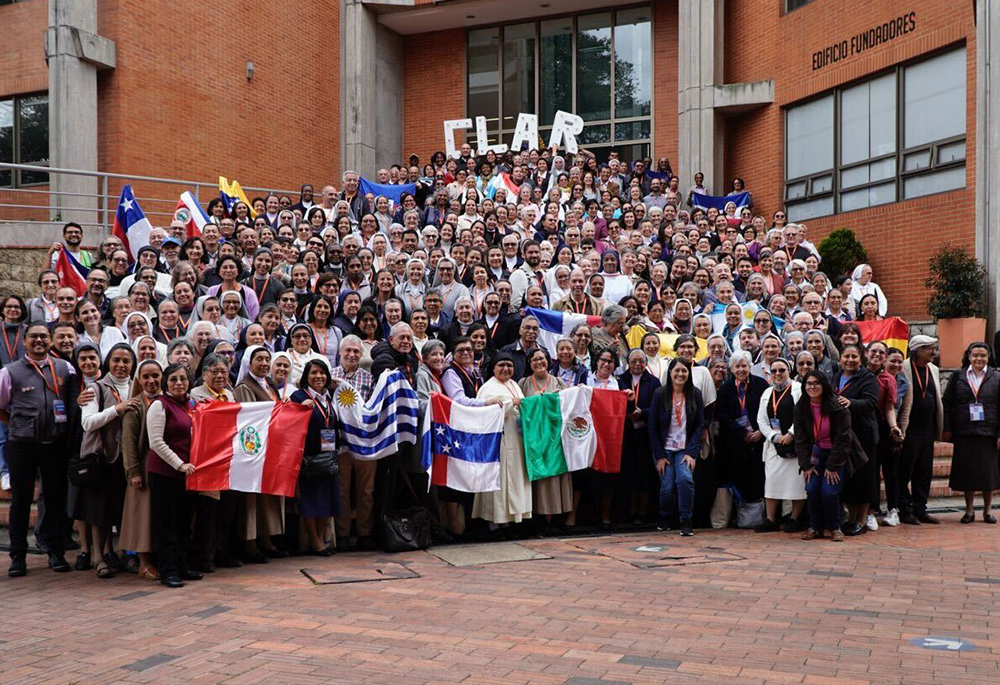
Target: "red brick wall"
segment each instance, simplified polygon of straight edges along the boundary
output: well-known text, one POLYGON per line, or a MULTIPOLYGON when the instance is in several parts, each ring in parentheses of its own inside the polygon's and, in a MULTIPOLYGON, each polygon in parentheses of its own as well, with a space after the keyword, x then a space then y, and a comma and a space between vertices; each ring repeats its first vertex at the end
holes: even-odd
POLYGON ((676 0, 658 0, 654 3, 653 24, 654 59, 653 64, 653 80, 654 106, 652 159, 656 159, 661 156, 667 156, 676 167, 678 156, 678 5, 676 0))
POLYGON ((914 319, 926 317, 926 293, 923 287, 928 255, 945 242, 973 247, 975 231, 975 30, 972 3, 956 3, 945 0, 855 0, 840 2, 816 2, 787 14, 781 14, 782 0, 726 3, 726 35, 725 80, 730 83, 775 78, 775 105, 730 119, 726 123, 726 176, 743 176, 755 197, 756 210, 769 217, 780 205, 783 188, 783 107, 946 46, 966 43, 968 64, 967 81, 966 189, 870 209, 810 220, 810 239, 817 243, 834 228, 851 227, 865 244, 878 281, 885 290, 893 313, 914 319), (916 31, 813 72, 812 52, 915 9, 916 31))
POLYGON ((0 53, 0 97, 24 94, 48 90, 47 68, 44 49, 44 37, 48 24, 48 3, 43 0, 11 4, 0 7, 0 24, 3 28, 5 38, 0 53))
POLYGON ((101 170, 202 181, 225 175, 249 186, 293 188, 306 181, 318 184, 337 179, 340 160, 339 127, 339 1, 312 0, 296 9, 310 20, 292 20, 285 7, 270 3, 233 3, 226 0, 185 1, 166 4, 150 13, 148 4, 137 0, 103 0, 99 5, 99 31, 117 42, 118 69, 99 75, 99 157, 101 170), (246 79, 246 61, 256 64, 252 81, 246 79))
MULTIPOLYGON (((403 103, 403 157, 415 153, 425 163, 436 150, 444 150, 443 120, 464 118, 466 109, 466 33, 462 28, 443 31, 404 36, 403 103)), ((456 146, 465 140, 461 132, 455 132, 456 146)))

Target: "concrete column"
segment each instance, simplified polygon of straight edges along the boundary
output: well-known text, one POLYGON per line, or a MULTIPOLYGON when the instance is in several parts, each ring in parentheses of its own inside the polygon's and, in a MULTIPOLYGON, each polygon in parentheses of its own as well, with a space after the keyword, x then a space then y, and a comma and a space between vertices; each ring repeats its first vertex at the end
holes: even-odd
POLYGON ((402 40, 398 34, 378 24, 376 12, 360 0, 343 0, 341 16, 341 122, 342 168, 354 170, 372 179, 377 168, 400 160, 402 143, 402 40))
POLYGON ((684 187, 691 183, 694 173, 700 171, 705 174, 706 184, 713 193, 720 193, 722 187, 722 128, 719 115, 715 110, 714 99, 715 86, 723 83, 724 0, 679 0, 678 80, 679 126, 679 159, 676 170, 680 176, 684 187))
MULTIPOLYGON (((46 54, 49 71, 49 131, 50 165, 54 167, 98 171, 97 139, 97 70, 115 67, 115 44, 97 35, 97 0, 49 0, 49 26, 46 36, 46 54)), ((83 224, 93 224, 100 220, 97 214, 98 183, 94 177, 51 174, 51 190, 59 192, 82 193, 87 197, 52 195, 53 221, 75 220, 83 224)))
POLYGON ((995 330, 1000 323, 1000 235, 996 234, 1000 222, 1000 201, 996 198, 1000 187, 1000 3, 980 0, 976 4, 977 19, 976 120, 976 256, 985 266, 989 276, 988 295, 989 330, 995 330))

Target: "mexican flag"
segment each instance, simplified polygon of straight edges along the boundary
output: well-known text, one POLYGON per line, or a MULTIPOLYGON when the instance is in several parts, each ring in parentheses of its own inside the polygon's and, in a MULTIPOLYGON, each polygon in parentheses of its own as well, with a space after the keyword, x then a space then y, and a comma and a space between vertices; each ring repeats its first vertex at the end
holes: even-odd
POLYGON ((533 481, 591 467, 600 472, 620 473, 622 442, 627 401, 624 391, 597 389, 587 386, 577 386, 557 393, 543 394, 525 398, 520 405, 521 421, 526 463, 529 480, 533 481))

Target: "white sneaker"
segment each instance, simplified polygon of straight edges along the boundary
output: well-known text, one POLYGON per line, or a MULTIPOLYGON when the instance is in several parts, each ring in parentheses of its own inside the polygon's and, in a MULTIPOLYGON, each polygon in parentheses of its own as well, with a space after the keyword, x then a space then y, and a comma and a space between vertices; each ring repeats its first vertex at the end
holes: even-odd
POLYGON ((0 489, 7 491, 11 490, 10 482, 10 478, 9 473, 3 473, 0 477, 0 489))
POLYGON ((900 520, 898 510, 894 508, 889 511, 887 515, 883 519, 883 524, 891 527, 895 527, 900 525, 900 520))
POLYGON ((872 514, 868 514, 866 520, 866 528, 870 531, 877 531, 879 526, 875 516, 872 514))

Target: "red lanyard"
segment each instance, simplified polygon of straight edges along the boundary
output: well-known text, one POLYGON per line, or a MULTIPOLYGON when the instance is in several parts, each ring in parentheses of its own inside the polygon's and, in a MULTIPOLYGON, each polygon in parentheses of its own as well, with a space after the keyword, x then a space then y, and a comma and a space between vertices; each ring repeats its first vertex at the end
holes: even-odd
POLYGON ((970 387, 974 396, 974 401, 978 404, 978 395, 981 385, 985 378, 985 369, 982 378, 977 378, 970 367, 967 377, 970 387))
POLYGON ((430 375, 432 379, 438 387, 441 393, 444 394, 445 392, 442 382, 438 376, 435 372, 431 371, 430 375))
POLYGON ((318 396, 313 398, 314 406, 319 412, 323 418, 324 426, 329 428, 329 426, 331 411, 329 407, 324 407, 318 396))
POLYGON ((21 330, 20 325, 16 330, 15 341, 12 349, 6 329, 3 332, 3 341, 8 355, 8 359, 12 362, 16 360, 15 354, 20 342, 21 330))
POLYGON ((819 442, 823 417, 821 413, 819 420, 814 420, 813 425, 814 443, 818 446, 819 442))
POLYGON ((922 398, 926 397, 926 392, 929 379, 929 368, 924 368, 924 376, 922 379, 918 366, 912 365, 915 379, 922 398))
POLYGON ((679 427, 684 416, 685 406, 685 400, 682 395, 679 400, 676 399, 672 399, 674 419, 674 426, 679 427))
POLYGON ((746 396, 747 390, 747 384, 741 384, 738 382, 736 383, 737 389, 737 395, 738 401, 740 406, 741 414, 746 415, 746 408, 747 400, 746 396))
MULTIPOLYGON (((171 342, 173 338, 170 337, 166 329, 162 325, 158 325, 158 327, 161 332, 167 343, 171 342)), ((177 337, 176 328, 174 337, 177 337)))
POLYGON ((459 364, 455 364, 455 368, 467 379, 477 393, 480 389, 480 385, 477 379, 475 379, 468 374, 459 364))
POLYGON ((264 293, 265 293, 271 279, 271 275, 269 273, 260 291, 258 293, 256 286, 257 279, 255 278, 252 280, 254 292, 258 299, 258 300, 262 301, 264 293))
POLYGON ((570 303, 573 309, 574 313, 581 314, 585 314, 588 302, 587 302, 586 298, 583 303, 578 305, 576 301, 570 298, 570 303))
POLYGON ((41 367, 33 360, 29 358, 26 358, 28 362, 38 373, 42 379, 45 385, 54 395, 59 396, 60 392, 59 385, 59 381, 55 370, 55 366, 51 358, 47 358, 48 368, 50 372, 53 384, 50 386, 41 367))
POLYGON ((109 390, 114 397, 117 403, 121 403, 122 401, 120 394, 117 389, 113 387, 107 386, 109 390))
POLYGON ((641 387, 642 376, 640 374, 638 381, 632 384, 633 398, 633 403, 638 404, 639 391, 641 387))
POLYGON ((778 408, 781 402, 785 397, 788 393, 791 387, 790 383, 782 392, 779 396, 776 396, 772 389, 772 396, 771 400, 772 408, 772 418, 777 418, 778 412, 778 408))

